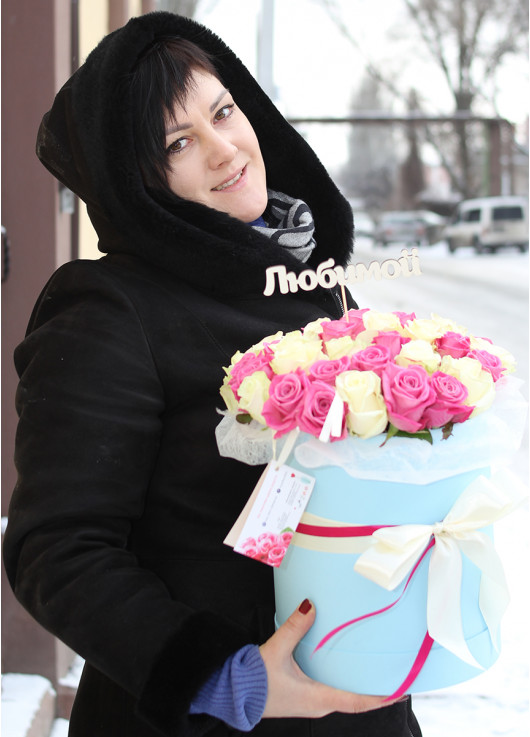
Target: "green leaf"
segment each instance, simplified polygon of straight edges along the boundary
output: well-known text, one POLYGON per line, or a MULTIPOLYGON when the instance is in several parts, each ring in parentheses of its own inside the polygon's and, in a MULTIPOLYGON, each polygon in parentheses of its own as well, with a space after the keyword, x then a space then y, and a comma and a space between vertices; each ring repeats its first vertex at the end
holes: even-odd
POLYGON ((454 426, 454 422, 450 421, 449 421, 442 427, 442 431, 443 435, 442 436, 444 440, 448 439, 452 434, 452 431, 454 426))
POLYGON ((246 413, 239 413, 237 414, 236 415, 236 421, 241 424, 249 424, 252 420, 252 418, 250 414, 246 413))
POLYGON ((399 432, 398 428, 393 425, 389 423, 385 439, 381 445, 380 447, 383 447, 386 443, 389 440, 399 432))
POLYGON ((433 442, 432 434, 429 429, 421 430, 415 433, 409 433, 405 431, 399 429, 390 423, 388 427, 386 436, 384 441, 380 447, 383 447, 391 438, 395 436, 402 437, 407 437, 415 439, 423 440, 429 442, 432 446, 433 442))

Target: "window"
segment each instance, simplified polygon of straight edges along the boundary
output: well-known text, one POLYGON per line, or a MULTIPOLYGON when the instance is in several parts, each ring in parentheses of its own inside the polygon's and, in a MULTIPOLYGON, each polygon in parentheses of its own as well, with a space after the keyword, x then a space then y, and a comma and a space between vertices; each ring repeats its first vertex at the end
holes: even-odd
POLYGON ((480 222, 480 213, 481 213, 480 209, 474 209, 466 211, 462 215, 462 222, 480 222))
POLYGON ((523 214, 522 207, 518 206, 503 206, 499 207, 493 208, 492 213, 492 217, 493 221, 516 220, 523 220, 523 214))

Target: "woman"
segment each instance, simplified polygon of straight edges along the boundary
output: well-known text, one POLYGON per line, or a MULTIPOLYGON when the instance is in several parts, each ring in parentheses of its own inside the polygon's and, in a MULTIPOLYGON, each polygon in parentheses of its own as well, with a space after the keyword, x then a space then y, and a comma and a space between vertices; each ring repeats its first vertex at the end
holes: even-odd
POLYGON ((222 542, 253 488, 261 470, 219 457, 214 437, 223 367, 235 351, 279 330, 292 330, 320 316, 340 317, 343 308, 336 292, 325 288, 263 297, 266 268, 282 264, 295 274, 331 258, 344 265, 351 251, 352 214, 313 152, 280 115, 236 57, 215 35, 193 21, 160 12, 133 20, 103 40, 58 94, 39 131, 37 153, 46 167, 85 201, 105 258, 66 264, 51 278, 36 305, 26 337, 14 356, 21 381, 16 399, 20 417, 16 455, 19 477, 11 508, 3 558, 17 596, 37 620, 87 660, 69 726, 72 737, 155 737, 159 735, 226 735, 251 730, 257 735, 420 735, 408 700, 387 706, 381 698, 352 695, 310 681, 293 664, 292 650, 314 621, 315 609, 307 600, 275 634, 271 569, 230 551, 222 542))

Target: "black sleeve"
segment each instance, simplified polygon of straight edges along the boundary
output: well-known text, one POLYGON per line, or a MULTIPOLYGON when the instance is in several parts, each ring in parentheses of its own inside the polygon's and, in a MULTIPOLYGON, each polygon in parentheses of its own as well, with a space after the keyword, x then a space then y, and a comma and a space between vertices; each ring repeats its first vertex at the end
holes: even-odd
POLYGON ((64 266, 52 279, 41 296, 24 342, 18 347, 15 358, 20 380, 16 402, 20 418, 16 445, 17 485, 12 498, 4 547, 4 564, 16 596, 36 620, 139 701, 139 712, 169 735, 176 721, 184 717, 196 689, 213 670, 247 641, 244 631, 206 611, 195 611, 171 598, 162 580, 149 570, 141 567, 127 545, 131 526, 142 515, 163 429, 164 393, 149 346, 133 304, 108 274, 89 263, 64 266))

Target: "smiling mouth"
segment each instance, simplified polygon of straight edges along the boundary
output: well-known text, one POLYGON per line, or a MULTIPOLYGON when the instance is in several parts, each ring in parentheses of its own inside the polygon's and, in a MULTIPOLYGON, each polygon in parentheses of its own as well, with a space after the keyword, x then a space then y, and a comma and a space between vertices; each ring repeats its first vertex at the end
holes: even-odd
POLYGON ((241 178, 243 174, 243 170, 241 170, 238 174, 231 179, 224 183, 218 186, 213 188, 212 191, 222 191, 236 183, 241 178))

